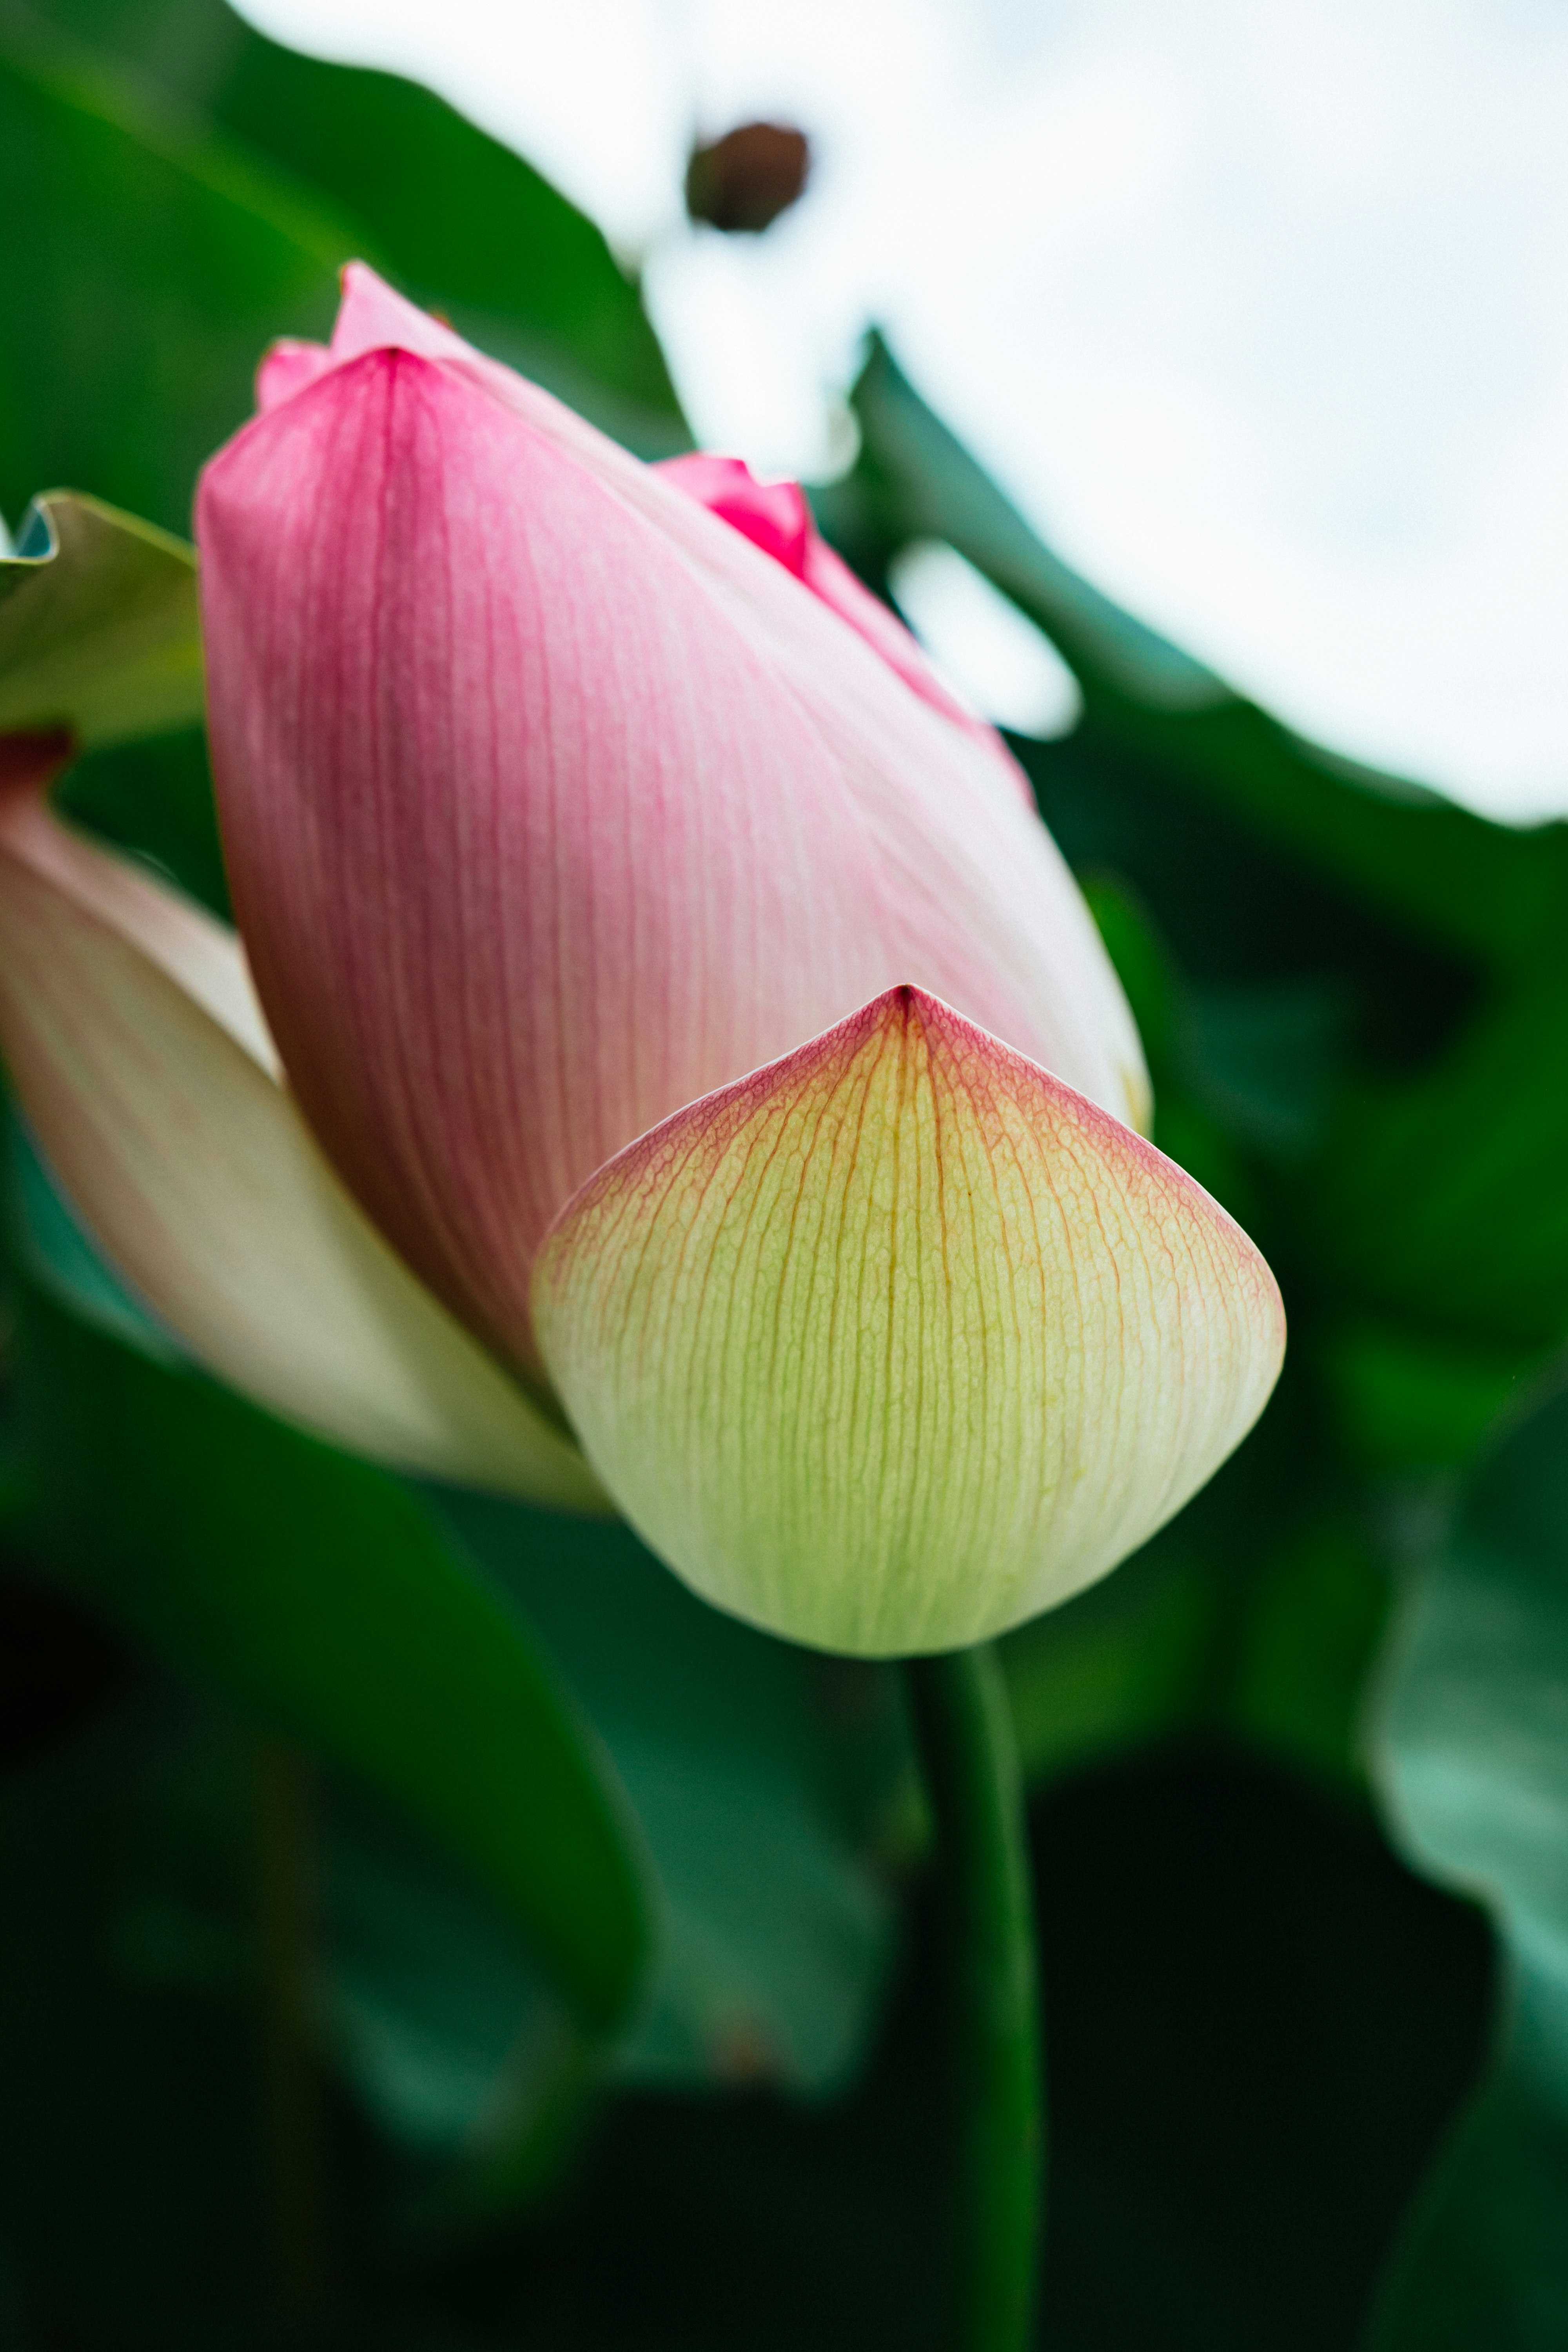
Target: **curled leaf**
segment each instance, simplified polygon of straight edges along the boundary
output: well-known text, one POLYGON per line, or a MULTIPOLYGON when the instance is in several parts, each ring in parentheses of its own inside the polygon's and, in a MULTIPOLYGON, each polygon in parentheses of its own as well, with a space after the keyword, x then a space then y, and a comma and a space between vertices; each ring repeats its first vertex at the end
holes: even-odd
POLYGON ((64 727, 86 748, 169 731, 200 721, 204 693, 194 553, 183 541, 146 522, 78 493, 55 490, 34 500, 12 552, 0 548, 0 734, 64 727))

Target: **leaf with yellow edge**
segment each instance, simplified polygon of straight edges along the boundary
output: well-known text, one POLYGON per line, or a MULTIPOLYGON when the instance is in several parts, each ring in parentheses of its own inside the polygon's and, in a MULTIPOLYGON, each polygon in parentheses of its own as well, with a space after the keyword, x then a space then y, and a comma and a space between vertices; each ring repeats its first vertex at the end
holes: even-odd
POLYGON ((565 1205, 544 1244, 534 1276, 534 1310, 544 1357, 589 1458, 643 1538, 709 1601, 795 1641, 863 1656, 931 1652, 980 1641, 1064 1600, 1112 1567, 1172 1516, 1237 1444, 1269 1396, 1283 1355, 1284 1315, 1269 1269, 1237 1224, 1172 1161, 1053 1076, 920 990, 896 988, 795 1054, 688 1107, 621 1151, 565 1205))
POLYGON ((128 1282, 196 1357, 255 1402, 380 1462, 567 1507, 602 1510, 605 1497, 579 1454, 405 1268, 343 1191, 273 1072, 269 1045, 236 936, 147 875, 68 835, 27 790, 0 797, 0 1039, 23 1109, 68 1194, 128 1282))
POLYGON ((200 721, 205 703, 194 551, 169 533, 82 494, 56 490, 33 501, 13 552, 0 541, 0 734, 65 727, 83 747, 96 747, 173 730, 200 721))

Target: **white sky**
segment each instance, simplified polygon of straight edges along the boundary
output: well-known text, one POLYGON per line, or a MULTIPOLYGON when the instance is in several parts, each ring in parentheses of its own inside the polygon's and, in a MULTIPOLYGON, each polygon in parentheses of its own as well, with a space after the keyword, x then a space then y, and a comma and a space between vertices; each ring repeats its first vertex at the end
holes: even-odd
MULTIPOLYGON (((699 437, 772 472, 820 473, 842 446, 841 395, 865 322, 876 318, 920 388, 1066 557, 1142 616, 1333 749, 1423 778, 1500 815, 1568 812, 1568 10, 1560 0, 245 0, 254 22, 304 48, 413 72, 524 152, 647 268, 649 303, 699 437), (761 240, 687 229, 679 197, 689 139, 760 114, 799 122, 820 159, 808 197, 761 240)), ((928 550, 911 572, 910 610, 953 675, 1000 717, 1029 712, 1026 646, 1004 646, 968 583, 928 550)), ((1063 706, 1047 664, 1036 677, 1040 720, 1063 706)))

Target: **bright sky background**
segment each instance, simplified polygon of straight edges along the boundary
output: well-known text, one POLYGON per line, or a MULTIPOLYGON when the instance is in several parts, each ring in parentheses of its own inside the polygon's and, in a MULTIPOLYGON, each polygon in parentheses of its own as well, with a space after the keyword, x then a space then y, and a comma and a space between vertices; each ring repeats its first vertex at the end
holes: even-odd
MULTIPOLYGON (((1568 10, 1557 0, 244 0, 255 23, 303 48, 412 72, 524 152, 646 267, 649 303, 699 437, 773 473, 822 473, 844 449, 841 396, 865 322, 876 318, 916 383, 1061 552, 1132 609, 1333 749, 1422 778, 1499 815, 1568 812, 1568 10), (760 115, 799 122, 819 162, 806 200, 760 240, 687 228, 679 196, 689 141, 760 115)), ((908 605, 951 670, 1000 717, 1062 715, 1061 683, 936 550, 911 568, 908 605)))

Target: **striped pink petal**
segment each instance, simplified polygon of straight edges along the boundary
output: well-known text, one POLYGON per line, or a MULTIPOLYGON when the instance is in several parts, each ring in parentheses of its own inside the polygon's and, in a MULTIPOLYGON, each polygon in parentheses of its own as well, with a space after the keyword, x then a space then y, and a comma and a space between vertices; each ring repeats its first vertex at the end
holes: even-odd
POLYGON ((870 645, 914 692, 1007 762, 1027 805, 1034 805, 1027 782, 992 730, 957 702, 932 670, 915 639, 886 605, 870 593, 817 531, 805 492, 791 481, 759 482, 742 460, 698 452, 660 462, 653 470, 738 530, 795 577, 870 645))
POLYGON ((414 1278, 343 1191, 277 1078, 275 1061, 235 934, 146 872, 68 832, 45 809, 41 789, 60 751, 0 738, 0 1042, 20 1105, 81 1217, 130 1285, 197 1358, 256 1402, 341 1444, 396 1465, 574 1507, 601 1508, 603 1496, 573 1444, 414 1278))
POLYGON ((1080 898, 1005 761, 924 697, 785 566, 534 388, 353 269, 328 370, 246 428, 206 470, 198 507, 215 766, 236 903, 269 1024, 303 1108, 348 1183, 408 1260, 457 1311, 518 1361, 533 1363, 528 1284, 532 1254, 553 1213, 595 1168, 668 1112, 791 1048, 897 979, 912 976, 1122 1117, 1137 1117, 1145 1091, 1135 1032, 1080 898))

